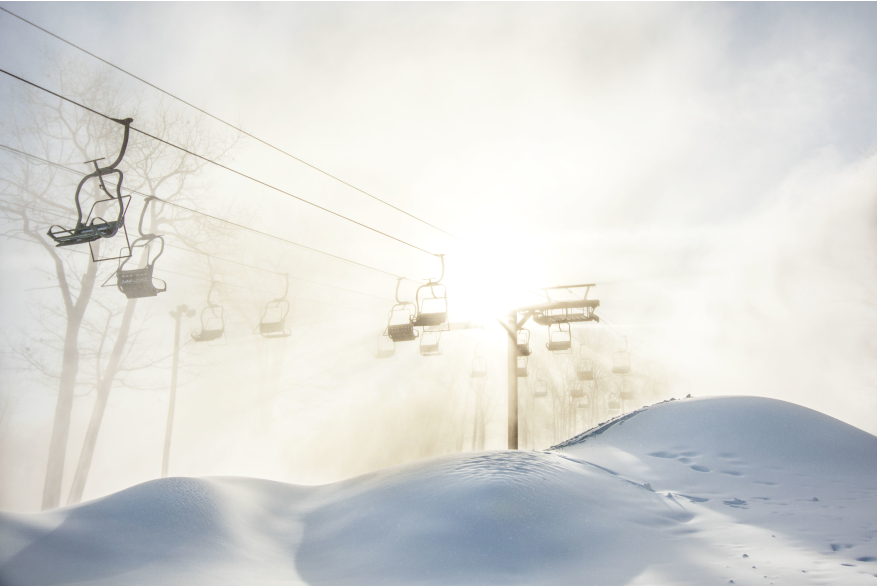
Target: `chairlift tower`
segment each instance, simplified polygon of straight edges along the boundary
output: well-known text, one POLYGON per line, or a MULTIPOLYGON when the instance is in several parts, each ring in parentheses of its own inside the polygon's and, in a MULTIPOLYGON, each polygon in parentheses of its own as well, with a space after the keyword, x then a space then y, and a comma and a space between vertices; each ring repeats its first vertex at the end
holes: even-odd
POLYGON ((498 320, 509 335, 508 344, 508 450, 518 450, 519 423, 518 388, 518 358, 521 354, 521 348, 518 343, 518 333, 531 318, 537 324, 544 326, 558 325, 557 329, 563 329, 559 325, 566 324, 568 329, 571 323, 588 322, 599 322, 599 317, 593 313, 600 304, 599 300, 591 300, 587 298, 590 290, 596 284, 584 284, 543 288, 549 301, 544 303, 522 307, 512 311, 508 314, 506 322, 498 320), (585 290, 581 299, 562 301, 551 300, 551 291, 563 290, 576 294, 573 290, 585 290))

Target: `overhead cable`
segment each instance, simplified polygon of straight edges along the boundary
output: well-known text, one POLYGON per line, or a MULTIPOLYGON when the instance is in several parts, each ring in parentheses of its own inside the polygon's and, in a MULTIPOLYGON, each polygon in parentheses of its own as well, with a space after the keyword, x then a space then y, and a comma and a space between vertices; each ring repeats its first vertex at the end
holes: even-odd
MULTIPOLYGON (((365 264, 317 249, 231 221, 180 205, 173 202, 155 197, 161 202, 235 227, 289 244, 326 256, 368 269, 391 276, 397 279, 402 277, 393 273, 365 264)), ((62 164, 50 161, 38 156, 4 145, 0 144, 0 148, 13 152, 22 156, 37 160, 49 165, 83 176, 86 174, 62 164)), ((154 197, 135 190, 130 190, 131 192, 145 197, 154 197)), ((415 283, 419 283, 408 278, 402 278, 415 283)))
MULTIPOLYGON (((130 125, 130 129, 154 140, 179 150, 185 153, 238 175, 328 213, 424 253, 433 256, 437 255, 420 247, 324 207, 263 181, 227 166, 216 161, 137 128, 130 125)), ((20 81, 111 121, 120 123, 120 121, 106 114, 93 109, 55 92, 0 68, 0 72, 20 81)))
POLYGON ((0 6, 1 10, 76 49, 129 76, 178 101, 227 126, 319 172, 381 203, 430 227, 458 240, 462 240, 457 236, 422 219, 369 193, 362 189, 281 149, 266 141, 208 112, 157 86, 110 62, 16 14, 0 6))

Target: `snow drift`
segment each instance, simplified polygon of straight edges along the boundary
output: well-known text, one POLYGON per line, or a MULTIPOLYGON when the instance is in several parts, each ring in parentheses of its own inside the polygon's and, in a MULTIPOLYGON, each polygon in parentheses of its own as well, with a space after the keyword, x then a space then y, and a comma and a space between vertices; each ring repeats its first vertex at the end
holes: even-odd
POLYGON ((747 397, 722 397, 662 403, 619 418, 544 452, 496 451, 457 454, 388 469, 325 486, 307 487, 246 478, 175 478, 148 482, 91 502, 39 514, 0 514, 0 578, 4 583, 127 584, 137 583, 488 584, 615 584, 638 583, 734 584, 877 584, 877 437, 806 408, 775 400, 747 397))

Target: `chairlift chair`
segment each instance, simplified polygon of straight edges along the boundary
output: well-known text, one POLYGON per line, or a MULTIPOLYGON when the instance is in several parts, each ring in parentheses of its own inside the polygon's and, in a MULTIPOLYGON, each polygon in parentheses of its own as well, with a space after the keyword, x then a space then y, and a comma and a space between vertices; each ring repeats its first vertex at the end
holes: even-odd
POLYGON ((634 396, 634 392, 627 381, 622 381, 622 386, 620 394, 621 399, 626 401, 633 400, 634 396))
POLYGON ((549 351, 557 353, 569 351, 571 348, 571 342, 572 338, 569 323, 554 323, 549 326, 549 342, 545 345, 549 351))
POLYGON ((375 354, 375 358, 380 359, 387 359, 395 356, 395 343, 389 336, 386 329, 382 334, 378 336, 376 353, 375 354))
POLYGON ((515 359, 517 359, 516 371, 517 377, 522 378, 528 377, 528 361, 529 357, 525 355, 526 356, 519 356, 515 359))
POLYGON ((527 329, 521 329, 517 331, 517 342, 518 354, 521 356, 528 356, 533 352, 529 344, 530 335, 530 331, 527 329))
POLYGON ((412 302, 404 302, 399 299, 399 287, 404 277, 400 277, 397 281, 395 296, 397 303, 390 309, 388 320, 387 335, 394 343, 412 341, 417 338, 419 334, 412 324, 412 320, 416 316, 417 310, 417 306, 412 302))
POLYGON ((487 375, 487 368, 485 359, 481 357, 476 356, 473 360, 472 365, 471 378, 485 378, 487 375))
POLYGON ((625 374, 630 373, 630 356, 627 350, 627 337, 624 336, 625 345, 623 350, 615 352, 613 355, 613 363, 612 372, 615 374, 625 374))
POLYGON ((592 361, 588 359, 580 359, 577 364, 577 377, 579 381, 590 381, 594 380, 594 369, 592 361))
POLYGON ((590 407, 590 398, 586 395, 584 395, 579 401, 577 404, 578 408, 582 409, 590 407))
POLYGON ((389 314, 388 336, 394 342, 400 342, 413 341, 418 337, 418 333, 412 324, 411 319, 416 315, 416 307, 413 303, 405 302, 393 306, 389 314))
POLYGON ((258 328, 259 334, 265 338, 281 338, 291 336, 291 330, 286 328, 285 322, 290 310, 290 305, 287 299, 289 281, 288 274, 284 274, 285 280, 285 290, 283 296, 268 302, 262 312, 258 328))
POLYGON ((619 351, 613 354, 613 361, 612 372, 615 374, 626 374, 630 373, 630 354, 626 351, 619 351))
POLYGON ((573 398, 581 398, 585 396, 584 382, 577 380, 571 381, 570 390, 570 396, 573 398))
POLYGON ((97 162, 104 159, 101 158, 86 162, 94 165, 95 170, 82 178, 77 187, 74 200, 77 211, 77 220, 75 226, 71 229, 56 225, 51 226, 47 233, 55 242, 57 247, 67 246, 87 243, 101 239, 113 237, 124 224, 125 206, 121 192, 124 173, 116 168, 123 159, 127 147, 131 124, 134 120, 129 118, 124 120, 110 119, 124 126, 124 132, 122 144, 119 154, 113 163, 105 167, 100 167, 97 162), (94 203, 87 217, 83 221, 83 216, 80 198, 83 186, 94 177, 98 179, 100 189, 109 196, 109 200, 117 201, 118 213, 114 219, 108 220, 98 216, 91 218, 95 206, 108 200, 101 200, 94 203), (118 174, 115 196, 109 192, 104 182, 104 176, 118 174))
POLYGON ((611 411, 615 411, 620 410, 621 407, 619 399, 616 397, 614 398, 609 398, 608 403, 608 409, 611 411))
POLYGON ((145 214, 151 200, 155 200, 155 197, 151 196, 146 198, 138 225, 139 237, 132 242, 130 249, 131 255, 122 259, 115 274, 117 287, 129 299, 134 299, 146 297, 153 297, 166 291, 167 286, 165 281, 153 277, 154 266, 164 249, 164 241, 161 235, 143 233, 143 222, 145 214), (135 257, 137 249, 141 249, 144 266, 139 268, 125 269, 126 265, 135 257), (158 253, 153 256, 154 247, 157 242, 159 246, 158 253), (161 282, 161 288, 155 285, 156 281, 161 282))
POLYGON ((447 320, 448 311, 446 287, 440 283, 444 275, 444 255, 437 255, 441 260, 442 267, 441 276, 436 280, 428 279, 427 283, 417 288, 415 297, 416 305, 416 313, 411 319, 412 326, 420 327, 437 326, 444 324, 447 320))
POLYGON ((435 356, 443 354, 440 348, 440 339, 441 331, 425 331, 421 337, 419 350, 421 355, 426 356, 435 356))
POLYGON ((546 397, 548 393, 548 389, 547 384, 544 380, 537 380, 534 384, 534 397, 546 397))
POLYGON ((197 342, 210 342, 220 339, 224 333, 225 319, 224 310, 221 305, 213 303, 210 298, 216 282, 212 282, 207 297, 207 306, 201 310, 201 330, 197 333, 192 333, 193 340, 197 342))

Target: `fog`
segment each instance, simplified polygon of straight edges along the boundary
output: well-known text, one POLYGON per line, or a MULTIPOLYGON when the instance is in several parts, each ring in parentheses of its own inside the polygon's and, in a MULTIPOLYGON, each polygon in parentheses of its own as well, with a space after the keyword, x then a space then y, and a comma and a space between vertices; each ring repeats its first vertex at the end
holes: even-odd
MULTIPOLYGON (((532 324, 532 375, 520 380, 522 449, 546 448, 610 415, 603 406, 588 417, 567 415, 562 375, 581 351, 607 370, 614 352, 628 346, 637 406, 684 395, 758 395, 796 402, 877 434, 875 338, 877 227, 877 6, 870 4, 343 3, 248 4, 16 3, 4 7, 160 88, 410 214, 404 214, 96 60, 4 12, 0 14, 0 68, 183 146, 261 181, 255 182, 132 131, 123 189, 153 194, 253 231, 168 206, 146 215, 167 245, 154 274, 167 282, 167 292, 137 301, 121 369, 112 382, 82 500, 98 497, 161 475, 175 323, 167 314, 185 303, 197 315, 182 318, 180 363, 169 474, 182 476, 241 475, 305 484, 324 483, 411 460, 463 450, 506 447, 506 333, 495 321, 515 308, 544 301, 537 290, 560 284, 594 283, 600 322, 574 326, 574 355, 552 355, 545 350, 546 329, 532 324), (441 263, 432 254, 445 254, 450 319, 482 327, 441 333, 441 356, 421 357, 416 342, 398 343, 392 360, 373 357, 402 275, 401 298, 412 299, 418 283, 440 276, 441 263), (289 274, 289 338, 266 339, 257 334, 261 311, 286 288, 284 274, 289 274), (225 334, 213 343, 194 343, 211 284, 226 317, 225 334), (531 387, 538 376, 552 385, 550 401, 535 402, 531 387), (476 352, 489 367, 485 380, 470 377, 476 352), (268 184, 356 221, 356 225, 264 185, 268 184)), ((51 223, 69 225, 78 176, 0 148, 3 221, 0 329, 0 510, 37 511, 41 506, 63 354, 65 311, 50 250, 21 232, 22 182, 48 201, 32 231, 43 235, 51 223)), ((0 144, 88 173, 72 138, 83 140, 90 159, 114 156, 122 128, 66 103, 56 112, 82 123, 75 132, 45 113, 59 101, 8 76, 0 76, 0 144)), ((79 336, 80 356, 59 503, 67 504, 100 385, 126 302, 114 283, 115 261, 98 262, 95 288, 79 336)), ((56 249, 71 275, 82 276, 90 264, 86 245, 56 249)), ((133 239, 145 199, 133 194, 125 226, 133 239)), ((619 382, 609 377, 591 399, 603 403, 619 382)))

